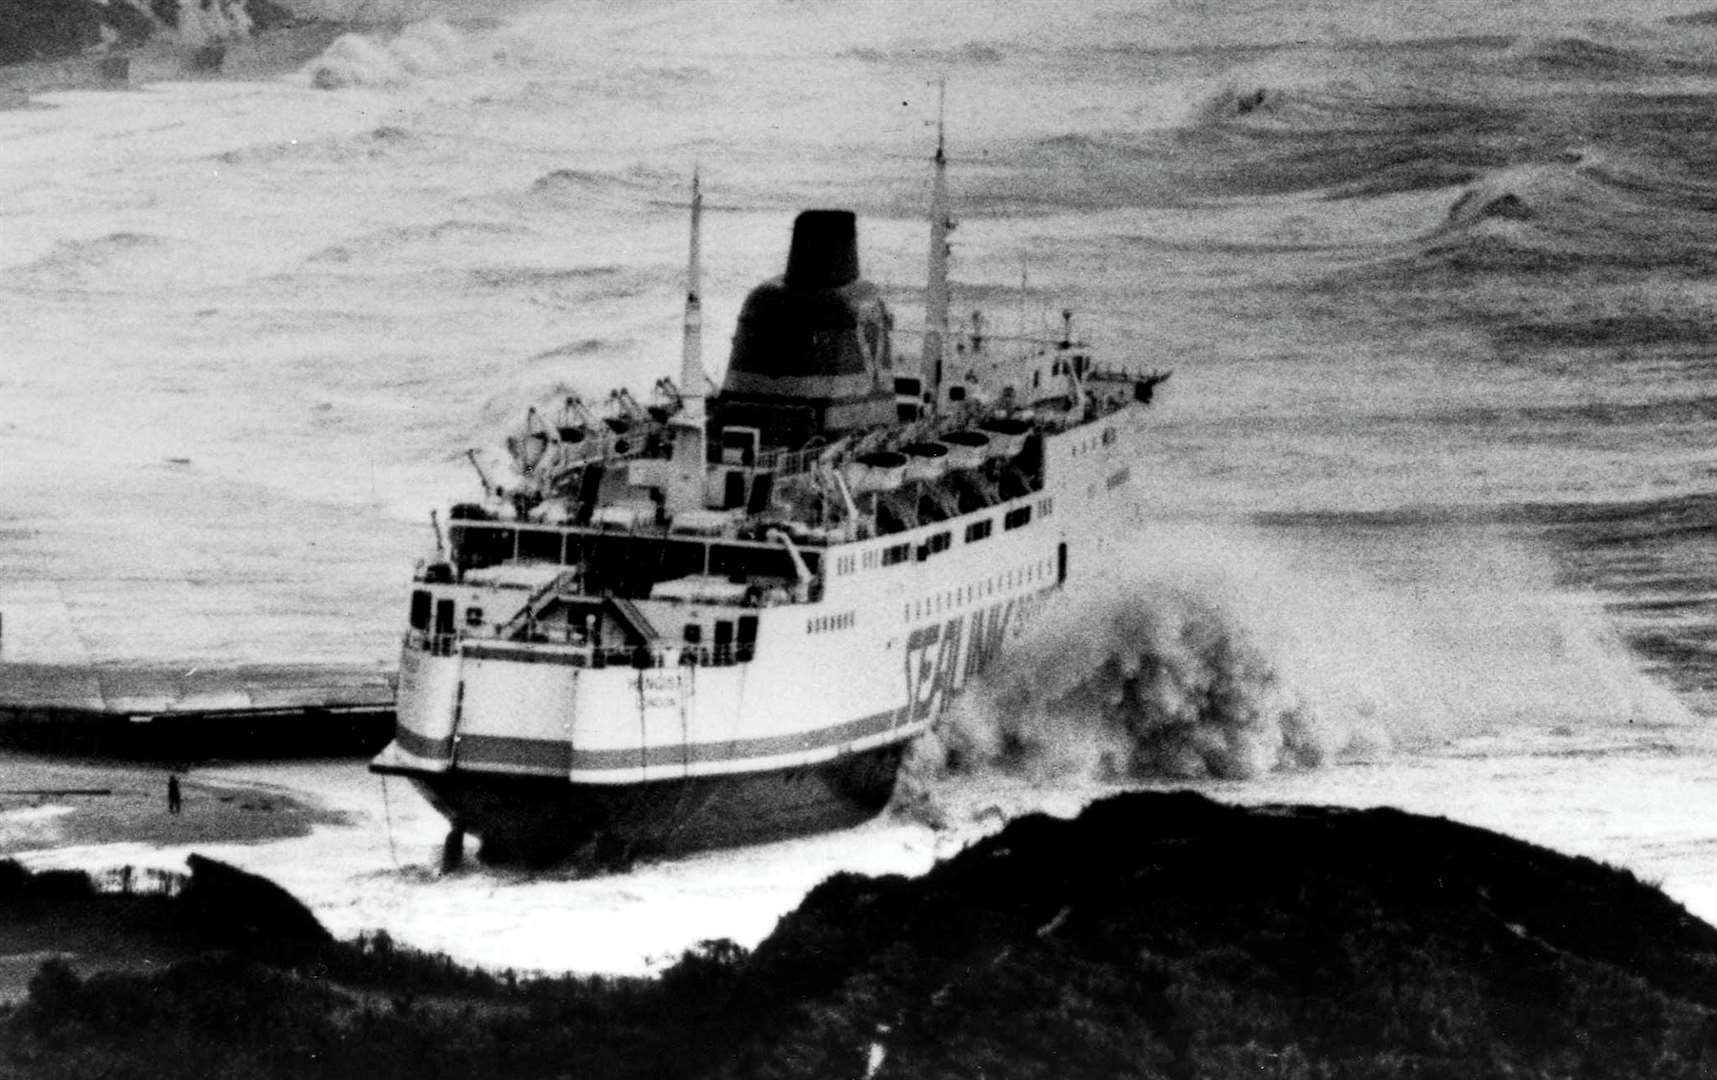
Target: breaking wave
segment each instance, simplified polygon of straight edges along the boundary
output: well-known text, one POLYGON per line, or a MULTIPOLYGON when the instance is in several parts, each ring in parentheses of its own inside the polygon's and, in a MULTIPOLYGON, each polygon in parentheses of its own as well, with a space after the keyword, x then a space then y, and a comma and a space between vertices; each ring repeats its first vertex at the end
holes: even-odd
POLYGON ((1333 78, 1320 82, 1243 69, 1197 85, 1166 89, 1166 96, 1180 95, 1180 103, 1164 106, 1162 115, 1141 118, 1137 128, 1049 135, 1009 151, 1025 168, 1041 170, 1046 186, 1036 197, 1049 204, 1065 199, 1068 176, 1078 177, 1073 195, 1082 206, 1129 206, 1181 203, 1186 200, 1315 193, 1344 198, 1440 188, 1463 183, 1508 161, 1510 150, 1496 147, 1485 133, 1509 127, 1518 119, 1513 111, 1490 101, 1470 101, 1405 81, 1381 87, 1365 80, 1333 78))
POLYGON ((1331 537, 1353 534, 1354 522, 1303 522, 1265 535, 1190 526, 1152 529, 1149 556, 1096 589, 1074 595, 1008 649, 1006 661, 967 688, 935 730, 914 747, 896 809, 939 825, 947 820, 948 784, 990 774, 1021 779, 1041 787, 1179 780, 1240 780, 1430 746, 1507 727, 1679 721, 1686 715, 1666 692, 1646 678, 1593 603, 1554 591, 1544 557, 1487 528, 1466 531, 1447 522, 1405 522, 1381 530, 1368 544, 1385 550, 1392 580, 1374 581, 1327 547, 1331 537))
POLYGON ((686 176, 681 173, 638 164, 619 171, 562 168, 546 173, 533 181, 525 197, 529 204, 554 209, 587 207, 593 202, 611 202, 635 210, 640 204, 668 202, 675 205, 682 199, 686 176))
POLYGON ((1284 657, 1215 598, 1163 583, 1142 583, 1107 612, 1080 612, 1073 621, 1045 628, 1015 653, 1015 661, 966 700, 940 734, 944 767, 955 772, 986 765, 1044 775, 1072 771, 1092 779, 1119 780, 1152 776, 1250 778, 1281 767, 1314 766, 1344 748, 1343 740, 1320 728, 1320 713, 1296 685, 1284 657), (1068 662, 1069 640, 1077 640, 1082 662, 1068 662))
MULTIPOLYGON (((1639 80, 1717 74, 1717 37, 1628 25, 1599 34, 1476 44, 1460 49, 1400 49, 1382 56, 1326 47, 1287 48, 1210 73, 1162 80, 1133 112, 1133 124, 1040 135, 1000 151, 1023 166, 1002 203, 1013 209, 1066 200, 1095 208, 1183 204, 1189 200, 1307 194, 1339 199, 1366 198, 1494 183, 1498 176, 1580 155, 1579 172, 1622 193, 1642 180, 1654 196, 1674 197, 1672 177, 1707 177, 1717 165, 1700 136, 1711 130, 1712 100, 1701 84, 1640 90, 1639 80), (1596 145, 1622 159, 1624 176, 1611 177, 1591 158, 1596 145), (1041 191, 1029 183, 1037 171, 1044 177, 1041 191)), ((1504 216, 1519 203, 1532 213, 1535 192, 1521 191, 1487 206, 1504 216)))
POLYGON ((1490 170, 1466 184, 1450 200, 1442 221, 1408 243, 1380 242, 1373 260, 1357 268, 1340 271, 1319 287, 1454 275, 1463 281, 1475 274, 1663 270, 1700 275, 1717 268, 1717 187, 1683 168, 1672 168, 1648 157, 1597 153, 1583 148, 1566 150, 1551 159, 1490 170))
POLYGON ((360 86, 395 86, 418 78, 451 72, 463 66, 469 59, 469 45, 458 32, 444 22, 433 20, 411 24, 392 39, 358 33, 345 33, 308 66, 311 84, 321 89, 337 89, 360 86))

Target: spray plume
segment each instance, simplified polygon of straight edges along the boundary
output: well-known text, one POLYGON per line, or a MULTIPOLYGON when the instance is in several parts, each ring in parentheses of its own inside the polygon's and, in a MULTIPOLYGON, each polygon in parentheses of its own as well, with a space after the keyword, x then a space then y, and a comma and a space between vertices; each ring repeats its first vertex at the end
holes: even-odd
POLYGON ((954 787, 985 776, 1025 780, 1041 790, 1157 780, 1248 780, 1276 770, 1320 767, 1338 760, 1439 745, 1509 727, 1677 721, 1686 717, 1666 692, 1643 678, 1593 602, 1553 591, 1541 556, 1492 530, 1447 528, 1366 535, 1351 541, 1363 559, 1322 535, 1256 534, 1236 527, 1161 526, 1144 535, 1140 556, 1095 587, 1071 591, 955 702, 936 729, 915 747, 896 808, 935 823, 946 821, 954 787))

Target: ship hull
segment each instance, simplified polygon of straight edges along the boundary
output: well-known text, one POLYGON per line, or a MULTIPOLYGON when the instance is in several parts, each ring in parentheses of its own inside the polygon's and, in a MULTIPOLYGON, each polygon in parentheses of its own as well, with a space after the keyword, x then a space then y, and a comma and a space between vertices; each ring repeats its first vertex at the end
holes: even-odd
POLYGON ((463 771, 428 774, 388 769, 409 777, 454 827, 480 837, 479 859, 491 865, 614 867, 642 856, 664 856, 769 841, 852 827, 878 815, 891 799, 905 747, 896 743, 814 764, 763 771, 698 776, 621 785, 573 783, 557 778, 512 776, 463 771))

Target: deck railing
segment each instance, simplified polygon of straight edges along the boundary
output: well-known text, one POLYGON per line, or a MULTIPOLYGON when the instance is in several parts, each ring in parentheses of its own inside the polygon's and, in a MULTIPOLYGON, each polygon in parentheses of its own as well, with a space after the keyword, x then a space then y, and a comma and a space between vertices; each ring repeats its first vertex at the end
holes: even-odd
POLYGON ((755 643, 745 642, 675 646, 599 646, 559 640, 540 634, 534 639, 518 641, 462 632, 442 634, 413 630, 405 634, 404 647, 436 656, 470 655, 474 658, 503 660, 515 657, 546 657, 573 667, 605 668, 616 667, 647 669, 692 666, 724 667, 748 662, 755 657, 755 643))

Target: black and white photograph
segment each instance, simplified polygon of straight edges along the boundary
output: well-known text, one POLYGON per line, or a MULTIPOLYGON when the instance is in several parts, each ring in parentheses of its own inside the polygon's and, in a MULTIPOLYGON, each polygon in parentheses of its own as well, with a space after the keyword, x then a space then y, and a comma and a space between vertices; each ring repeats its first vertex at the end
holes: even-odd
POLYGON ((1717 13, 1711 0, 357 0, 0 0, 0 1077, 1234 1078, 1717 1077, 1717 13))

